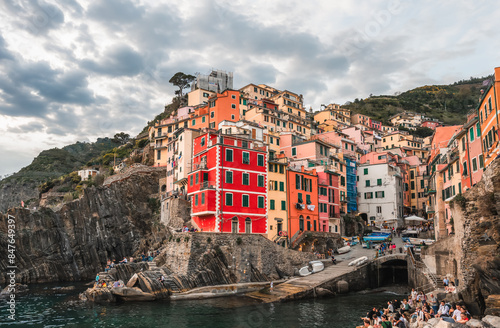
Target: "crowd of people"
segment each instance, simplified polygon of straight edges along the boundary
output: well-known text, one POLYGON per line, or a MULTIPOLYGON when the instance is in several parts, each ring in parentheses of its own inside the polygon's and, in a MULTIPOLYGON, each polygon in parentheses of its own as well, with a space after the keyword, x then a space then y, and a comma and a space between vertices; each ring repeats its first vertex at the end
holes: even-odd
POLYGON ((107 266, 106 264, 105 271, 106 273, 112 269, 117 265, 122 264, 133 263, 148 262, 152 262, 156 256, 158 256, 160 252, 161 251, 157 250, 155 251, 150 251, 147 253, 143 253, 137 258, 132 257, 126 258, 128 257, 123 257, 123 259, 119 261, 115 259, 107 261, 107 266))
POLYGON ((376 328, 389 328, 393 327, 402 328, 409 328, 409 322, 424 322, 434 318, 453 323, 465 323, 471 319, 471 316, 464 305, 447 303, 445 300, 438 301, 437 297, 431 293, 427 295, 421 291, 417 292, 413 288, 407 299, 388 301, 386 308, 379 309, 375 307, 367 313, 366 317, 362 317, 363 323, 361 327, 376 328))

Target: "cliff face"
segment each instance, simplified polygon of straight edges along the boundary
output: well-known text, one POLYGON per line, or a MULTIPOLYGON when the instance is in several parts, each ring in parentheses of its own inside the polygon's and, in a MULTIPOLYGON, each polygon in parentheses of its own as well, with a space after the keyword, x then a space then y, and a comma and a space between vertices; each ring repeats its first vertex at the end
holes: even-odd
MULTIPOLYGON (((66 204, 56 212, 43 207, 36 211, 31 211, 17 208, 7 212, 16 218, 16 248, 17 282, 26 283, 61 281, 72 281, 93 278, 97 272, 102 271, 107 259, 120 258, 158 247, 166 233, 162 228, 152 199, 158 195, 158 179, 166 173, 163 169, 147 167, 134 169, 134 174, 114 175, 112 181, 105 181, 105 186, 87 188, 82 198, 66 204)), ((7 214, 0 217, 0 247, 2 251, 0 259, 0 283, 4 284, 6 280, 7 254, 7 214)))
POLYGON ((459 282, 459 295, 467 305, 468 309, 474 314, 483 314, 500 315, 500 220, 498 216, 500 212, 500 160, 495 160, 484 173, 481 181, 472 188, 466 191, 463 196, 457 195, 450 205, 454 222, 455 234, 440 240, 423 252, 423 257, 431 267, 435 265, 436 273, 442 276, 450 274, 457 278, 459 282))

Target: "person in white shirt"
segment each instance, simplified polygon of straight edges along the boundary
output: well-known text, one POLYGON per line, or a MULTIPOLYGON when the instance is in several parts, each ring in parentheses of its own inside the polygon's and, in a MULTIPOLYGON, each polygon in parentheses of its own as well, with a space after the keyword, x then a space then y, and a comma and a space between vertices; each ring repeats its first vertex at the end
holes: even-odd
POLYGON ((446 302, 442 301, 439 307, 438 311, 436 315, 436 317, 448 316, 449 310, 449 306, 444 303, 446 302))

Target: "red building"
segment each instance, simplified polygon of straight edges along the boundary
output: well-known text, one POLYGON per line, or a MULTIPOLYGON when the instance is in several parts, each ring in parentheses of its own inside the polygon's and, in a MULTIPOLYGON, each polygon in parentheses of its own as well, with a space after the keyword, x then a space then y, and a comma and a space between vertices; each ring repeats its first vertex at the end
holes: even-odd
POLYGON ((378 121, 375 121, 370 119, 369 124, 370 124, 370 128, 378 130, 382 130, 382 122, 378 121))
POLYGON ((440 122, 433 120, 425 120, 421 123, 421 127, 426 127, 434 130, 438 127, 441 126, 440 122))
POLYGON ((193 225, 205 232, 244 233, 267 233, 267 146, 256 140, 240 135, 219 135, 214 131, 210 131, 194 139, 192 168, 188 178, 188 194, 191 199, 191 217, 193 225))

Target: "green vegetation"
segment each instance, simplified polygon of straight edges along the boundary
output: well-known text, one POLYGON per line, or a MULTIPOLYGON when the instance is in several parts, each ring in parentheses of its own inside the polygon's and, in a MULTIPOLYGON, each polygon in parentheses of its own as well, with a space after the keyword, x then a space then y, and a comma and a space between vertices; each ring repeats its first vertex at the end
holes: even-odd
MULTIPOLYGON (((471 78, 468 80, 462 80, 451 85, 436 85, 419 87, 394 96, 371 96, 366 99, 357 99, 343 106, 344 107, 351 110, 355 113, 359 113, 370 116, 374 120, 382 121, 386 125, 390 124, 389 119, 391 116, 404 111, 415 112, 424 114, 431 118, 437 119, 445 124, 460 124, 465 122, 467 113, 477 107, 480 96, 480 90, 482 86, 482 81, 491 77, 483 77, 479 78, 471 78)), ((425 134, 425 130, 420 132, 425 134)))

